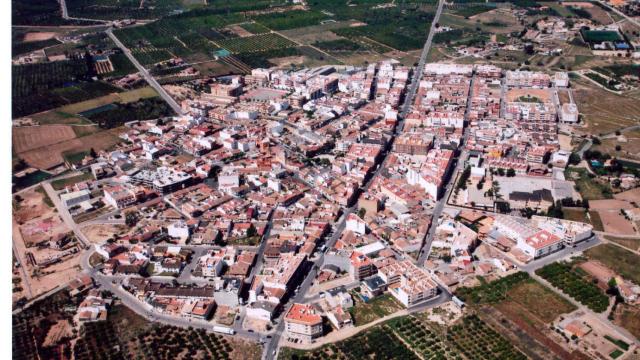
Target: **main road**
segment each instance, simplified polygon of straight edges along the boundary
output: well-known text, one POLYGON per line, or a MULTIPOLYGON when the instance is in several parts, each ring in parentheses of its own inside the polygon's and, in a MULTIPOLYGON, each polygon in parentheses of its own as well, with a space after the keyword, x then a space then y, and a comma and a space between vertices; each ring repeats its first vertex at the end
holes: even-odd
MULTIPOLYGON (((387 158, 388 152, 395 139, 395 136, 401 132, 403 127, 403 119, 409 112, 419 85, 430 49, 435 31, 435 26, 439 19, 443 10, 444 0, 440 0, 424 46, 417 67, 414 72, 405 100, 400 113, 400 120, 390 141, 388 149, 385 153, 381 164, 369 179, 361 188, 363 192, 367 191, 373 180, 383 169, 387 158)), ((324 252, 313 263, 312 267, 295 294, 285 306, 278 319, 278 325, 269 342, 265 344, 262 359, 274 359, 277 352, 280 340, 284 330, 284 322, 282 318, 293 303, 303 302, 306 294, 316 276, 318 269, 324 264, 324 252)), ((336 226, 333 235, 326 244, 327 248, 331 248, 339 238, 346 225, 346 217, 355 211, 356 206, 354 205, 346 209, 336 226)), ((449 295, 447 292, 443 295, 449 295)))
POLYGON ((111 28, 107 30, 106 29, 106 33, 123 52, 127 58, 131 61, 145 79, 158 93, 178 115, 182 115, 183 113, 182 109, 177 103, 152 76, 147 69, 142 66, 132 54, 130 50, 116 37, 111 28))

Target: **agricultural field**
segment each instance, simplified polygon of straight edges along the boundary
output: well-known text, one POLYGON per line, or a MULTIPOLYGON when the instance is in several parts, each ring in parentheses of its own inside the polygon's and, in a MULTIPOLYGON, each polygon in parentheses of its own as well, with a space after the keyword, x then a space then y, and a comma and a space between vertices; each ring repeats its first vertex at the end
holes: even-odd
POLYGON ((320 24, 321 21, 331 19, 329 16, 319 11, 311 11, 295 10, 285 12, 273 13, 255 16, 254 20, 258 23, 272 30, 285 30, 320 24))
POLYGON ((64 163, 64 158, 62 154, 84 152, 88 152, 92 147, 96 151, 110 149, 122 140, 117 136, 121 129, 113 129, 108 131, 103 131, 89 135, 59 142, 46 146, 36 148, 17 154, 21 158, 25 160, 30 165, 39 169, 49 169, 64 163))
POLYGON ((271 31, 270 29, 258 23, 252 22, 247 22, 249 23, 244 23, 239 26, 243 28, 243 29, 255 35, 267 33, 271 31))
POLYGON ((151 65, 171 59, 173 56, 169 51, 161 49, 140 49, 142 50, 137 50, 133 52, 133 56, 143 65, 151 65))
POLYGON ((312 351, 306 352, 298 350, 286 348, 282 348, 277 359, 283 360, 288 359, 292 360, 301 358, 318 359, 390 359, 419 360, 419 358, 399 340, 394 335, 391 331, 387 331, 384 327, 379 325, 372 328, 357 335, 333 344, 328 345, 312 351))
POLYGON ((83 62, 65 66, 63 62, 14 66, 12 105, 13 118, 29 115, 65 105, 117 92, 123 90, 101 81, 93 81, 87 82, 78 80, 86 75, 86 66, 83 62))
POLYGON ((13 150, 18 154, 41 147, 45 147, 50 145, 69 140, 74 139, 76 136, 71 126, 63 125, 47 125, 49 126, 25 127, 18 127, 13 129, 12 136, 13 150))
POLYGON ((67 61, 60 61, 48 63, 17 65, 12 66, 12 97, 25 97, 46 90, 62 86, 62 85, 83 79, 88 73, 86 62, 79 60, 71 60, 67 61))
POLYGON ((48 358, 60 358, 64 354, 70 354, 72 349, 76 359, 116 359, 129 357, 142 358, 156 357, 178 359, 203 358, 230 359, 259 359, 261 350, 255 344, 210 333, 200 330, 186 329, 152 323, 139 316, 122 305, 115 305, 109 311, 109 319, 105 321, 83 324, 78 333, 71 332, 70 323, 74 312, 65 311, 65 307, 78 305, 80 299, 71 298, 67 291, 60 291, 13 317, 12 349, 16 359, 48 358), (67 336, 45 346, 45 340, 54 325, 69 323, 67 336))
POLYGON ((28 1, 16 0, 11 0, 12 18, 12 25, 37 25, 41 26, 82 25, 90 25, 95 24, 92 22, 63 19, 59 3, 55 0, 32 0, 28 1))
POLYGON ((444 359, 449 358, 455 355, 451 350, 447 351, 442 337, 439 331, 435 330, 413 316, 409 316, 391 320, 387 323, 394 333, 399 337, 424 359, 444 359))
POLYGON ((594 311, 599 313, 605 311, 609 304, 609 297, 601 291, 588 276, 580 274, 571 264, 564 262, 555 262, 537 270, 536 274, 548 281, 555 287, 559 289, 579 302, 585 305, 594 311))
POLYGON ((30 53, 34 51, 42 49, 60 44, 59 40, 53 39, 46 39, 48 40, 34 41, 24 42, 20 42, 12 41, 12 56, 15 57, 23 54, 30 53))
POLYGON ((286 348, 281 349, 278 359, 417 359, 488 359, 526 359, 526 357, 507 340, 475 315, 469 315, 447 329, 411 316, 396 318, 360 333, 356 336, 309 351, 305 351, 286 348))
POLYGON ((113 65, 114 71, 105 75, 111 77, 119 77, 124 76, 138 72, 137 68, 135 66, 124 54, 120 53, 109 55, 109 59, 113 65))
POLYGON ((471 315, 462 319, 462 323, 454 325, 447 331, 446 336, 447 341, 455 344, 459 351, 468 358, 473 359, 527 359, 527 357, 523 354, 498 333, 487 325, 475 315, 471 315))
POLYGON ((73 305, 77 305, 79 301, 70 297, 69 293, 65 290, 56 293, 46 298, 38 301, 27 309, 12 317, 12 345, 13 359, 61 358, 63 353, 71 351, 71 343, 69 338, 63 338, 59 340, 57 344, 44 346, 45 341, 50 330, 55 324, 69 324, 69 329, 73 314, 64 310, 65 306, 73 305))
POLYGON ((640 160, 640 130, 630 130, 622 133, 624 137, 625 141, 620 141, 616 138, 601 139, 601 144, 592 147, 593 150, 597 150, 603 153, 611 154, 612 156, 621 157, 633 160, 640 160))
POLYGON ((182 2, 179 0, 146 0, 143 2, 136 0, 66 0, 67 8, 70 16, 104 20, 131 19, 149 19, 161 17, 182 9, 182 2))
POLYGON ((640 285, 640 273, 638 270, 638 264, 640 264, 640 256, 632 252, 611 244, 602 244, 595 247, 588 249, 584 253, 588 258, 599 261, 611 269, 624 278, 640 285))
POLYGON ((270 33, 266 34, 258 35, 247 37, 235 38, 215 41, 217 44, 235 54, 242 53, 248 53, 281 49, 293 47, 297 45, 289 40, 275 33, 270 33))

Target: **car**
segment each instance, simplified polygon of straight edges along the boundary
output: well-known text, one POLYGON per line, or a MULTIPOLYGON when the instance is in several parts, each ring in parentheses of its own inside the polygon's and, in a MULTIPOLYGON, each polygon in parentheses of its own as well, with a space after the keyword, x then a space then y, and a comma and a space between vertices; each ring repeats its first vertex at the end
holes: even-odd
POLYGON ((273 337, 271 335, 267 335, 266 338, 270 339, 273 337))
POLYGON ((254 330, 250 329, 247 331, 250 333, 254 333, 254 330))

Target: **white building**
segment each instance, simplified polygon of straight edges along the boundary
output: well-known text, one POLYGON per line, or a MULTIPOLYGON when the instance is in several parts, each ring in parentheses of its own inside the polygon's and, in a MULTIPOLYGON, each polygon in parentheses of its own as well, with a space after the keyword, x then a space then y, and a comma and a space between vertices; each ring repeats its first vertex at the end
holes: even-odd
POLYGON ((346 225, 346 230, 348 230, 352 231, 357 234, 361 235, 365 235, 366 231, 366 224, 361 218, 354 214, 349 214, 347 218, 346 225))
POLYGON ((82 190, 80 191, 72 192, 63 194, 60 196, 61 200, 66 207, 71 207, 79 204, 85 201, 90 200, 90 190, 82 190))
POLYGON ((579 114, 577 106, 573 103, 564 103, 561 108, 560 119, 562 122, 569 123, 577 123, 579 118, 579 114))
POLYGON ((183 221, 179 221, 173 223, 168 226, 168 235, 175 238, 185 239, 189 238, 190 234, 190 229, 188 225, 184 222, 183 221))
POLYGON ((567 246, 571 246, 575 244, 588 239, 593 235, 593 225, 575 221, 538 216, 533 216, 532 221, 540 228, 549 232, 562 239, 567 246))
POLYGON ((518 240, 517 247, 527 254, 535 259, 551 254, 563 248, 563 239, 545 230, 540 230, 535 234, 526 238, 518 240))

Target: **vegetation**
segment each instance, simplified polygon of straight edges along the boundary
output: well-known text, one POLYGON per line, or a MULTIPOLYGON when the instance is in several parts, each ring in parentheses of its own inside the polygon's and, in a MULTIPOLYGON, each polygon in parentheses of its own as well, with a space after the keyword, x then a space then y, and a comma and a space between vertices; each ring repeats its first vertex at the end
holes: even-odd
POLYGON ((424 359, 447 359, 444 343, 440 334, 427 326, 415 317, 411 316, 391 320, 388 324, 390 328, 424 359))
POLYGON ((638 264, 640 264, 640 256, 632 252, 611 244, 602 244, 585 251, 585 255, 591 259, 597 260, 613 270, 624 278, 633 282, 636 284, 640 284, 640 273, 638 270, 638 264))
POLYGON ((70 20, 66 20, 62 18, 59 3, 55 0, 32 0, 28 1, 16 0, 11 0, 12 18, 12 25, 33 25, 42 26, 46 25, 50 26, 71 25, 88 25, 93 22, 70 20))
POLYGON ((467 182, 471 174, 471 167, 467 166, 463 172, 461 173, 456 186, 456 189, 461 189, 465 190, 467 187, 467 182))
POLYGON ((563 262, 555 262, 537 270, 536 274, 548 281, 554 286, 596 312, 602 312, 606 310, 609 304, 608 297, 589 279, 580 275, 569 263, 563 262))
POLYGON ((497 332, 491 328, 475 315, 464 317, 461 323, 454 325, 447 331, 446 336, 447 341, 454 343, 458 350, 468 358, 473 359, 527 359, 527 357, 510 344, 508 341, 497 332))
POLYGON ((349 38, 364 37, 369 38, 392 48, 404 51, 418 49, 423 46, 425 36, 433 17, 433 14, 417 10, 411 11, 403 12, 396 8, 388 8, 386 9, 381 9, 364 14, 358 19, 366 23, 366 26, 352 27, 333 30, 337 34, 349 38))
POLYGON ((377 319, 393 313, 401 309, 400 305, 389 293, 370 300, 367 302, 362 301, 358 295, 354 295, 355 301, 356 302, 355 306, 349 309, 349 311, 353 319, 356 326, 364 325, 377 319))
POLYGON ((149 19, 162 17, 182 8, 180 0, 155 0, 142 3, 137 0, 66 0, 67 6, 70 16, 84 17, 94 19, 110 20, 123 19, 149 19))
POLYGON ((596 181, 595 175, 591 174, 584 168, 568 167, 565 172, 566 179, 575 180, 575 188, 581 195, 583 199, 590 200, 608 199, 613 197, 612 191, 608 183, 604 184, 596 181))
POLYGON ((277 34, 271 33, 239 38, 234 38, 217 41, 218 44, 224 48, 234 53, 241 53, 265 51, 285 48, 294 47, 297 45, 296 44, 277 34))
POLYGON ((50 183, 54 190, 61 190, 68 186, 74 185, 74 184, 85 181, 93 179, 93 174, 89 172, 75 176, 54 180, 50 183))
POLYGON ((78 60, 45 63, 13 66, 12 89, 12 103, 13 117, 19 117, 86 100, 122 90, 102 81, 81 81, 89 75, 86 63, 78 60))
POLYGON ((471 288, 466 287, 462 287, 456 290, 456 296, 465 301, 475 304, 494 303, 505 300, 508 292, 511 289, 515 286, 529 279, 528 273, 524 272, 518 272, 488 283, 484 282, 479 286, 471 288))
POLYGON ((277 30, 284 30, 291 29, 313 25, 318 25, 321 21, 329 18, 328 16, 318 11, 311 11, 297 10, 295 11, 291 11, 265 14, 256 16, 254 20, 270 29, 277 30))
POLYGON ((12 42, 12 56, 16 56, 28 53, 51 46, 57 45, 61 43, 54 38, 50 39, 38 41, 22 42, 12 42))
POLYGON ((138 100, 140 101, 128 103, 115 103, 107 110, 87 115, 88 118, 97 124, 102 128, 108 129, 120 126, 127 122, 137 120, 146 120, 159 118, 173 115, 173 111, 165 101, 158 97, 138 100))
POLYGON ((362 45, 356 42, 346 39, 338 39, 338 40, 315 42, 313 45, 321 49, 328 51, 356 51, 366 49, 362 45))
POLYGON ((252 22, 248 23, 245 23, 240 25, 243 29, 253 34, 260 34, 267 33, 271 31, 270 29, 258 23, 252 22))
POLYGON ((269 61, 269 59, 293 56, 300 56, 304 55, 299 48, 287 48, 256 52, 244 53, 236 55, 236 58, 249 66, 253 68, 262 67, 271 67, 277 65, 269 61))

